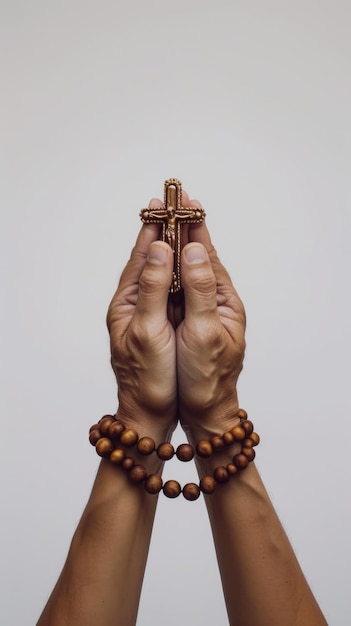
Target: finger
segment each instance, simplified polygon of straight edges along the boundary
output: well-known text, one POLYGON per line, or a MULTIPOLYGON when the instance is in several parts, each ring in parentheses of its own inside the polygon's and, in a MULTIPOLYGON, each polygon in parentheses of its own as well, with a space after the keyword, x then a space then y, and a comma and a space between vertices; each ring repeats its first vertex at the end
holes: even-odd
POLYGON ((159 236, 159 228, 157 224, 147 224, 142 226, 141 230, 139 232, 135 245, 132 250, 130 257, 121 275, 119 282, 118 289, 123 289, 127 286, 133 284, 138 283, 140 276, 146 261, 149 248, 151 243, 157 240, 159 236))
POLYGON ((161 199, 157 198, 152 198, 149 203, 148 206, 150 208, 162 208, 164 205, 163 201, 161 199))
POLYGON ((211 240, 210 234, 205 221, 198 224, 191 224, 189 230, 188 237, 189 235, 189 241, 200 243, 205 247, 210 258, 215 275, 218 283, 225 283, 232 286, 232 281, 227 271, 220 261, 215 248, 211 240))
POLYGON ((201 202, 196 199, 192 199, 191 201, 190 199, 190 204, 192 207, 201 209, 203 208, 201 202))
MULTIPOLYGON (((189 232, 189 238, 191 242, 202 244, 205 248, 209 256, 214 274, 216 279, 217 303, 218 306, 225 305, 229 306, 243 321, 243 325, 245 325, 245 312, 243 304, 237 291, 234 286, 230 276, 228 272, 221 262, 214 247, 205 221, 201 222, 203 223, 190 225, 189 232)), ((182 276, 182 283, 184 283, 183 276, 183 266, 181 266, 182 276)))
MULTIPOLYGON (((197 200, 190 200, 189 198, 189 194, 184 190, 182 190, 182 205, 183 207, 187 207, 202 208, 202 207, 201 203, 197 200)), ((190 241, 189 234, 189 229, 190 225, 187 223, 183 224, 182 225, 182 247, 184 247, 190 241)))
POLYGON ((189 197, 189 195, 186 190, 182 189, 182 199, 181 203, 183 207, 188 207, 190 202, 189 197))
MULTIPOLYGON (((133 247, 130 258, 120 278, 119 285, 120 289, 129 284, 134 284, 138 282, 142 271, 145 264, 150 244, 158 239, 160 235, 160 226, 156 224, 144 224, 140 230, 134 247, 133 247)), ((163 206, 163 202, 158 198, 152 198, 147 206, 150 208, 159 208, 163 206)))
POLYGON ((156 332, 162 323, 167 320, 167 308, 169 288, 172 280, 173 262, 173 253, 169 245, 164 242, 158 241, 152 243, 149 248, 148 255, 144 267, 139 279, 139 289, 134 318, 136 324, 141 323, 143 328, 147 325, 154 327, 156 332))
POLYGON ((185 305, 185 318, 191 322, 193 319, 195 324, 200 322, 202 318, 217 314, 217 300, 216 277, 213 270, 210 258, 204 245, 195 241, 186 245, 182 252, 181 264, 182 272, 182 284, 184 289, 185 305))

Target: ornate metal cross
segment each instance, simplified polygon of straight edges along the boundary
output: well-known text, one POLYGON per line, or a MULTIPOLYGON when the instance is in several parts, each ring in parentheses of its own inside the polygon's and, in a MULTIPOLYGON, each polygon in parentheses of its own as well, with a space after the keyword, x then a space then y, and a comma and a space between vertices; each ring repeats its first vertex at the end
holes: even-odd
POLYGON ((150 208, 142 209, 140 213, 140 217, 143 223, 153 223, 162 224, 162 240, 167 242, 171 246, 174 256, 174 264, 172 282, 170 288, 171 293, 178 292, 181 288, 181 273, 180 262, 182 246, 181 228, 182 224, 197 223, 201 223, 206 215, 203 209, 182 206, 182 188, 179 180, 173 178, 165 181, 164 188, 164 206, 159 208, 150 208))

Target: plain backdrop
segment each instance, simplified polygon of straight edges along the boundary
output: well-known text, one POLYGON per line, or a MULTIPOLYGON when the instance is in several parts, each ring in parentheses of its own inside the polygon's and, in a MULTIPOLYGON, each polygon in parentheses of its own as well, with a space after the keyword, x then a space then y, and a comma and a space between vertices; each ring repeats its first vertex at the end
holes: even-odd
MULTIPOLYGON (((140 226, 139 211, 154 196, 162 197, 165 178, 180 177, 186 190, 204 204, 213 240, 245 304, 248 318, 246 361, 239 385, 240 404, 248 410, 262 439, 256 462, 311 586, 331 626, 351 624, 350 591, 350 323, 351 211, 350 206, 351 6, 348 0, 147 0, 1 0, 1 383, 1 625, 34 625, 62 567, 71 538, 90 491, 99 460, 87 440, 87 428, 103 414, 116 410, 116 385, 110 367, 105 312, 140 226)), ((138 626, 226 625, 227 617, 203 498, 194 503, 160 497, 139 612, 138 626)), ((169 465, 165 473, 182 481, 195 478, 194 466, 169 465)), ((185 440, 177 429, 174 442, 185 440)))

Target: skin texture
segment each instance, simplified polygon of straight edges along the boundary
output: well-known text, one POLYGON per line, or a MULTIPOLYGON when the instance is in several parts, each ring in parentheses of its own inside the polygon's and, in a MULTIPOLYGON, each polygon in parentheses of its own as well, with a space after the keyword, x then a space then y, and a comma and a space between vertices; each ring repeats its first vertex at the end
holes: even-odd
MULTIPOLYGON (((185 246, 182 253, 182 281, 185 292, 169 295, 173 263, 172 250, 168 244, 158 241, 159 231, 157 225, 143 225, 108 310, 107 321, 111 343, 111 362, 118 384, 118 415, 125 425, 153 438, 157 444, 169 439, 179 419, 191 444, 234 425, 233 418, 238 407, 236 384, 243 365, 245 346, 245 313, 243 305, 211 242, 205 223, 183 227, 185 246)), ((157 500, 141 487, 131 487, 125 473, 102 460, 91 495, 73 538, 64 568, 38 622, 38 626, 58 626, 72 624, 79 626, 131 626, 135 624, 157 500)), ((255 466, 252 462, 248 468, 225 485, 218 485, 214 494, 205 497, 221 574, 229 621, 232 626, 320 626, 326 622, 312 594, 255 466)), ((216 465, 229 463, 228 452, 206 459, 197 459, 199 476, 211 473, 216 465)), ((141 459, 149 473, 162 471, 161 462, 154 455, 141 459)), ((184 205, 202 206, 183 193, 184 205)), ((152 209, 162 205, 161 200, 153 199, 149 205, 152 209)))

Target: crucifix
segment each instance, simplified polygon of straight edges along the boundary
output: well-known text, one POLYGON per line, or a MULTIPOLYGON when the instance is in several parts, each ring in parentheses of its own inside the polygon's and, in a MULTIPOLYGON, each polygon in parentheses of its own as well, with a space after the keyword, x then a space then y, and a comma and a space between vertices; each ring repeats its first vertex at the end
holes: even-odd
POLYGON ((140 213, 140 217, 143 223, 154 223, 162 225, 162 240, 167 242, 171 246, 174 257, 174 263, 172 281, 170 287, 170 292, 175 293, 181 289, 181 271, 180 264, 182 245, 182 232, 181 228, 182 224, 201 223, 204 219, 205 215, 205 211, 199 208, 182 206, 182 191, 181 182, 176 179, 172 178, 164 182, 164 206, 159 208, 150 208, 142 209, 140 213))

